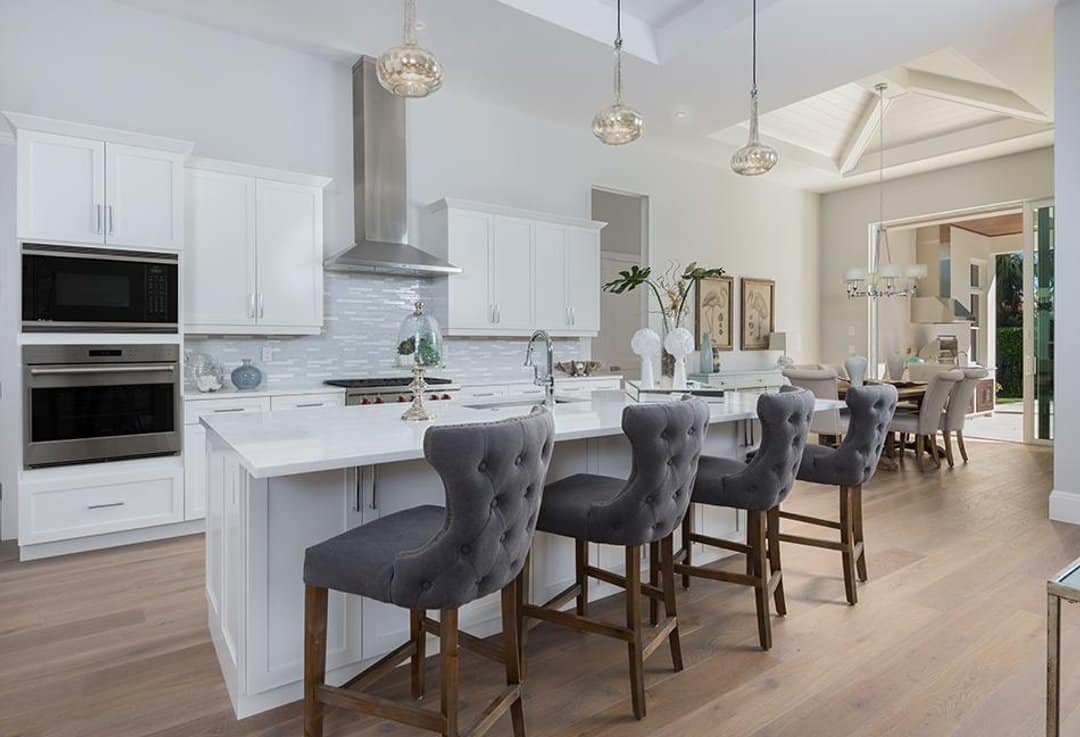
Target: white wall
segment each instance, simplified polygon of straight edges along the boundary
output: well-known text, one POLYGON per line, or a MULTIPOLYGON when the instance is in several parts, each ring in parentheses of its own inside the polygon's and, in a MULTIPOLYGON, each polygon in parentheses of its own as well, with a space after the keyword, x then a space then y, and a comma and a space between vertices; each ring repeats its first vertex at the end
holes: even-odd
MULTIPOLYGON (((890 221, 1008 202, 1049 197, 1054 193, 1054 149, 1042 149, 886 181, 886 219, 890 221)), ((878 190, 875 184, 823 195, 821 199, 821 225, 820 298, 822 323, 830 328, 822 333, 821 355, 824 362, 836 362, 846 355, 850 342, 862 347, 867 345, 867 309, 864 301, 847 299, 843 291, 843 272, 851 265, 864 264, 866 259, 868 225, 878 220, 878 190), (848 337, 849 327, 854 329, 855 337, 848 337)))
MULTIPOLYGON (((330 176, 335 180, 327 196, 326 248, 333 251, 352 241, 350 69, 313 56, 103 0, 42 0, 33 3, 0 0, 0 105, 6 109, 194 140, 197 154, 330 176)), ((583 111, 581 126, 562 127, 456 93, 451 82, 431 99, 410 103, 408 129, 410 196, 414 226, 418 207, 443 197, 459 197, 572 215, 589 216, 592 185, 650 195, 653 264, 661 267, 671 258, 723 266, 733 274, 777 279, 777 329, 800 334, 805 359, 813 359, 818 343, 817 292, 808 276, 817 273, 818 196, 770 184, 768 179, 741 179, 724 168, 710 168, 651 151, 646 144, 609 149, 592 138, 587 122, 592 111, 583 111)))
POLYGON ((1080 524, 1080 388, 1074 378, 1075 367, 1080 364, 1080 345, 1073 319, 1080 314, 1080 291, 1071 287, 1080 283, 1080 209, 1080 86, 1077 82, 1080 78, 1080 0, 1068 0, 1057 5, 1055 21, 1055 92, 1056 114, 1055 185, 1056 189, 1055 232, 1056 243, 1055 264, 1057 283, 1070 286, 1056 292, 1055 370, 1055 489, 1050 500, 1050 517, 1080 524))

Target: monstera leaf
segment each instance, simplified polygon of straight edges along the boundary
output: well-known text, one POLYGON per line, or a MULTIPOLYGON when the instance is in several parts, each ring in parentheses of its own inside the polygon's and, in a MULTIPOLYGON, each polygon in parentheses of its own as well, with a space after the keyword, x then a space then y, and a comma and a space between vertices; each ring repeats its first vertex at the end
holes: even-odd
POLYGON ((602 285, 603 290, 616 294, 620 294, 634 289, 643 284, 647 284, 651 271, 650 267, 641 268, 634 264, 629 270, 620 271, 618 277, 602 285))

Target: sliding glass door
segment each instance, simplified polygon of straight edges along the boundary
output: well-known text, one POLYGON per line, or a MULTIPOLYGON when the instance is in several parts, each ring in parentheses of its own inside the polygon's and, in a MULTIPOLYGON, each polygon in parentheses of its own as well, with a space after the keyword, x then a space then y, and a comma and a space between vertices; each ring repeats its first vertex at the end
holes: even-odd
POLYGON ((1024 432, 1025 442, 1050 443, 1054 437, 1054 297, 1055 279, 1054 256, 1055 242, 1054 219, 1054 203, 1050 201, 1028 203, 1025 209, 1024 308, 1024 432))

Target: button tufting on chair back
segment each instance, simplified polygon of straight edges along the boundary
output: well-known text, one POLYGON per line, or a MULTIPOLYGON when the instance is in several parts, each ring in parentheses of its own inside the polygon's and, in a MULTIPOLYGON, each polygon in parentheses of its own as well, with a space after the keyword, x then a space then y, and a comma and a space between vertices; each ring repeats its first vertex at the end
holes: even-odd
POLYGON ((630 475, 623 490, 607 504, 592 507, 588 514, 589 540, 613 544, 636 545, 664 539, 680 524, 688 508, 709 419, 710 409, 701 399, 687 399, 682 401, 627 406, 623 411, 622 428, 632 447, 632 465, 630 475))
POLYGON ((898 397, 896 388, 888 384, 873 384, 849 388, 846 399, 850 414, 849 430, 842 444, 836 449, 818 445, 808 447, 804 454, 798 476, 800 480, 832 485, 857 486, 867 483, 874 473, 883 451, 888 429, 896 408, 898 397))
POLYGON ((393 602, 403 607, 435 609, 454 608, 503 588, 521 571, 531 543, 554 442, 554 423, 551 413, 541 409, 526 417, 478 425, 436 426, 429 429, 424 438, 424 455, 443 480, 446 496, 446 515, 442 530, 422 547, 401 554, 394 560, 390 591, 393 602))
POLYGON ((805 389, 786 388, 781 393, 760 395, 756 409, 762 426, 762 439, 760 447, 744 470, 723 478, 721 495, 725 505, 742 509, 764 511, 775 507, 785 499, 793 486, 802 458, 814 412, 815 397, 805 389))

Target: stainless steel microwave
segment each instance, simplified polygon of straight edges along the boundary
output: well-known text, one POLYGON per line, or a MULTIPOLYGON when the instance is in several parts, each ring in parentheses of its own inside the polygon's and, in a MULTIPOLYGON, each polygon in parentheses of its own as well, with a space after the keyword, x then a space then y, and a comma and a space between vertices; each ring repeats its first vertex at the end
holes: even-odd
POLYGON ((22 331, 110 332, 178 333, 178 259, 176 255, 87 248, 25 244, 22 251, 22 331))

